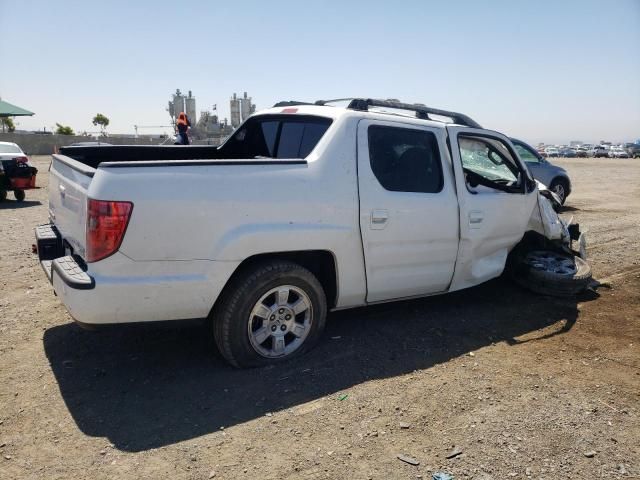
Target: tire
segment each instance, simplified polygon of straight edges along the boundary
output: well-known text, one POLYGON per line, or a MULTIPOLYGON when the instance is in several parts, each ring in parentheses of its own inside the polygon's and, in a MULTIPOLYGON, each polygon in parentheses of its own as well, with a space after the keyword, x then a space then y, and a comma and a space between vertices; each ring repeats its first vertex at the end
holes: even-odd
POLYGON ((535 250, 525 254, 517 260, 512 272, 514 280, 523 287, 540 294, 563 297, 575 295, 587 289, 592 279, 591 268, 587 262, 581 258, 569 254, 556 252, 548 250, 535 250))
POLYGON ((7 191, 3 189, 0 189, 0 202, 2 202, 6 200, 7 196, 7 191))
POLYGON ((222 356, 234 367, 256 367, 279 363, 300 355, 307 351, 318 341, 325 327, 327 308, 325 292, 317 278, 308 270, 293 262, 278 260, 258 264, 238 274, 224 290, 220 300, 213 310, 211 318, 215 342, 222 356), (288 294, 278 295, 286 290, 288 294))
POLYGON ((24 201, 25 199, 26 194, 25 194, 24 190, 15 190, 14 193, 14 195, 17 201, 20 202, 24 201))
POLYGON ((565 179, 561 178, 556 178, 550 183, 549 190, 553 191, 560 199, 563 206, 569 193, 569 187, 568 183, 565 179))

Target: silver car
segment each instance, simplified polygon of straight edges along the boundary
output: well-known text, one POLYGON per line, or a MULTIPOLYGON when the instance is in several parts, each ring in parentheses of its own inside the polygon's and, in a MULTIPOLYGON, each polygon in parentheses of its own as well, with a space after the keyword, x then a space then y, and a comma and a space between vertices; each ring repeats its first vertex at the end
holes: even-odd
POLYGON ((564 168, 554 165, 543 157, 532 147, 523 141, 511 138, 513 144, 517 153, 526 164, 535 179, 542 183, 557 195, 563 205, 571 190, 571 183, 568 174, 564 168))

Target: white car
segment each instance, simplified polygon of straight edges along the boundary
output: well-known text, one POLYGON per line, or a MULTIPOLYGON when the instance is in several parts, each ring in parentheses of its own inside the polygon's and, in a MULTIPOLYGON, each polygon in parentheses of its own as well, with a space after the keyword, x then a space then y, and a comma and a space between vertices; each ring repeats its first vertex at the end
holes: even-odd
POLYGON ((629 158, 629 155, 625 149, 619 146, 614 146, 616 147, 611 147, 608 152, 608 156, 611 158, 629 158))
POLYGON ((36 228, 38 254, 55 291, 74 319, 83 325, 202 318, 208 318, 218 349, 235 366, 265 365, 300 354, 319 340, 328 311, 449 292, 471 287, 500 275, 508 264, 516 279, 537 291, 554 294, 575 292, 585 288, 591 274, 588 265, 571 246, 572 239, 584 247, 577 225, 568 225, 556 215, 549 199, 555 196, 538 185, 506 136, 481 127, 467 116, 412 104, 353 98, 345 108, 328 101, 314 104, 284 102, 249 117, 222 146, 151 146, 69 147, 54 155, 50 174, 49 223, 36 228), (431 114, 452 119, 450 123, 429 119, 431 114))
POLYGON ((550 157, 558 157, 560 156, 559 151, 559 149, 555 147, 548 147, 544 149, 545 155, 545 156, 550 157))

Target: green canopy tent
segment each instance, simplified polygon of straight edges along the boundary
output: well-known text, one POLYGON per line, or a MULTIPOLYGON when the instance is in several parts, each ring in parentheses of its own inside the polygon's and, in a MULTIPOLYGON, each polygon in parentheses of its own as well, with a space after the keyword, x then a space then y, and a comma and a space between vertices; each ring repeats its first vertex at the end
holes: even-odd
MULTIPOLYGON (((34 113, 20 107, 14 105, 0 99, 0 118, 3 118, 19 116, 33 116, 34 113)), ((4 122, 3 124, 3 133, 4 131, 4 122)))

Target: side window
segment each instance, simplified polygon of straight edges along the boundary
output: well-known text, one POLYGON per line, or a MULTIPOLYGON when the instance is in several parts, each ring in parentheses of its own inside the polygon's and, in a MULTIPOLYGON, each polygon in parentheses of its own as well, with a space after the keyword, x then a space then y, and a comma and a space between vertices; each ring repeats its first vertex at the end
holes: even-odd
POLYGON ((517 153, 523 161, 528 163, 535 164, 539 163, 539 158, 535 155, 527 148, 517 143, 514 143, 514 147, 517 153))
POLYGON ((514 193, 523 191, 521 180, 523 176, 519 166, 507 147, 502 141, 493 138, 467 135, 459 135, 458 140, 462 164, 468 186, 474 188, 480 185, 497 190, 514 193))
POLYGON ((432 132, 414 129, 373 125, 368 128, 368 135, 370 163, 373 172, 379 182, 386 190, 402 192, 437 193, 441 191, 443 186, 443 176, 437 140, 432 132))

